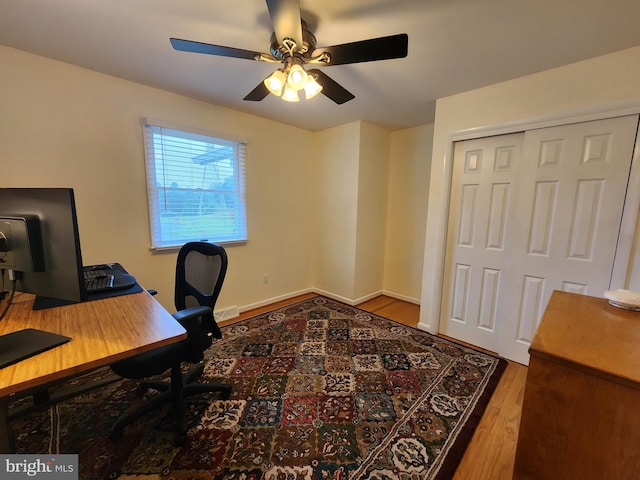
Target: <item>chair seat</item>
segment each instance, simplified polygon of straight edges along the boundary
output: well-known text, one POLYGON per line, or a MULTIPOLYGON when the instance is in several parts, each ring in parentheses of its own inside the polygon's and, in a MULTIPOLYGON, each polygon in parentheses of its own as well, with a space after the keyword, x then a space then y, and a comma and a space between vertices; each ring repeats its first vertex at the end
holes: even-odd
POLYGON ((136 379, 142 379, 162 374, 177 364, 181 363, 185 355, 184 351, 186 347, 181 341, 180 343, 168 345, 154 350, 142 353, 111 365, 112 371, 123 378, 136 379))

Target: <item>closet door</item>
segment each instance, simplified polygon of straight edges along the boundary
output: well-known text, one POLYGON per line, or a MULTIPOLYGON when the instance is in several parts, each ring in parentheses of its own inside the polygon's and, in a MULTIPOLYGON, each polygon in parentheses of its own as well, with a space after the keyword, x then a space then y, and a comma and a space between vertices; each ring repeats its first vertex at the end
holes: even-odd
POLYGON ((487 138, 460 142, 455 145, 454 162, 443 289, 441 333, 496 352, 512 360, 528 365, 528 348, 552 291, 557 289, 601 297, 610 284, 639 116, 630 116, 528 131, 522 134, 487 138))
POLYGON ((522 155, 524 134, 512 134, 459 142, 455 146, 445 265, 440 333, 494 351, 498 351, 499 339, 508 269, 508 253, 511 249, 512 223, 516 216, 514 199, 522 155))
POLYGON ((505 310, 510 321, 505 322, 500 352, 509 359, 528 364, 528 347, 553 290, 560 290, 601 297, 610 285, 639 117, 635 115, 530 131, 526 132, 520 176, 525 179, 518 188, 516 202, 518 214, 514 219, 513 242, 509 263, 512 275, 506 294, 505 310))

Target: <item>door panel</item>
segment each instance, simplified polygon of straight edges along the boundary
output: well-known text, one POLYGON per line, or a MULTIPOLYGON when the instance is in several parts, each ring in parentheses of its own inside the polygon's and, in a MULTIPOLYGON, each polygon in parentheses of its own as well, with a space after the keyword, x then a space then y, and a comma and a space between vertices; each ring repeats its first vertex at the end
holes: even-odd
POLYGON ((508 231, 510 219, 513 215, 513 186, 521 156, 524 134, 514 134, 456 143, 446 256, 446 266, 444 278, 444 297, 442 312, 441 333, 492 350, 497 350, 497 340, 502 291, 504 290, 506 257, 509 241, 508 231))
POLYGON ((545 307, 553 290, 563 290, 600 297, 609 289, 638 122, 637 115, 528 131, 525 135, 522 163, 516 203, 519 219, 515 221, 512 250, 509 256, 513 280, 505 293, 505 310, 517 322, 505 322, 500 352, 508 358, 528 364, 528 349, 545 307))

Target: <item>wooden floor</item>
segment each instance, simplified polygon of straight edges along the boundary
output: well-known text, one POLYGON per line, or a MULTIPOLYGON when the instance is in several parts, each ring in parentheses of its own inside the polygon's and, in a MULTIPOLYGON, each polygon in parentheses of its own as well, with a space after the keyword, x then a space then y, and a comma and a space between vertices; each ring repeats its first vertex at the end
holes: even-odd
MULTIPOLYGON (((458 480, 511 480, 513 472, 518 431, 522 405, 527 367, 510 361, 478 426, 453 479, 458 480)), ((419 320, 419 306, 414 304, 383 296, 380 296, 357 306, 362 309, 389 318, 406 325, 416 327, 419 320)), ((314 294, 308 294, 243 313, 235 321, 247 318, 314 296, 314 294)))

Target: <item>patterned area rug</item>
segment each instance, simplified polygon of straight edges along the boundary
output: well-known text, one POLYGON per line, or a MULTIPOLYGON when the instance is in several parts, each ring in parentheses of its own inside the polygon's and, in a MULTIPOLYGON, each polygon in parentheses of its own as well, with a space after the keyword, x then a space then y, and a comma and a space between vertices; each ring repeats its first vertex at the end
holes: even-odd
MULTIPOLYGON (((233 384, 233 393, 228 400, 202 396, 189 399, 189 440, 181 447, 174 447, 171 409, 160 409, 127 428, 121 441, 110 442, 107 435, 117 418, 146 399, 136 394, 134 381, 121 381, 13 421, 19 453, 80 453, 80 479, 149 478, 236 480, 331 480, 360 479, 391 480, 446 479, 452 476, 507 362, 323 297, 317 297, 223 328, 223 338, 209 350, 203 379, 233 384)), ((106 375, 106 369, 91 376, 106 375)))

